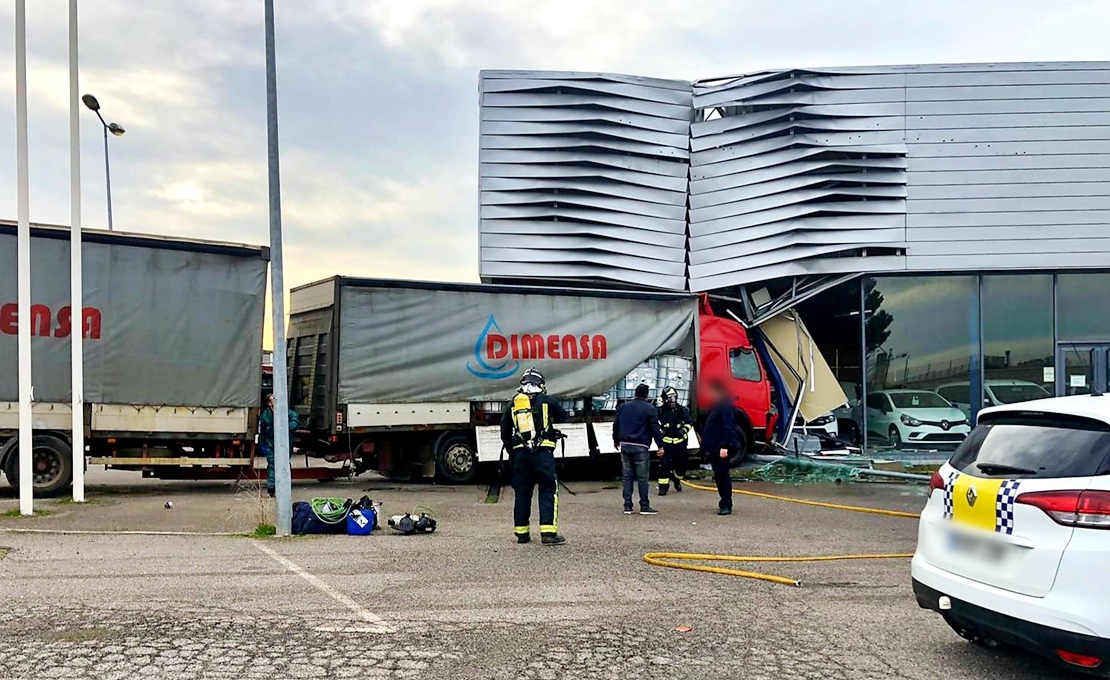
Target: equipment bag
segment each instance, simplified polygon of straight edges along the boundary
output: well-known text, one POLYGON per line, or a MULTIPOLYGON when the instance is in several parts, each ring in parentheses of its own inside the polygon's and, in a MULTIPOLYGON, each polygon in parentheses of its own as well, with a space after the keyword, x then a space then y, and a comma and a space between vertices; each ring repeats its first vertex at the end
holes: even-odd
POLYGON ((352 509, 346 519, 346 531, 348 535, 370 535, 375 527, 376 521, 376 514, 373 508, 366 509, 352 509))
POLYGON ((347 515, 347 505, 340 501, 333 514, 331 508, 335 506, 335 501, 340 499, 314 499, 312 503, 304 502, 294 502, 292 510, 292 533, 297 535, 306 534, 343 534, 347 533, 346 519, 347 515), (313 505, 320 506, 318 511, 313 505))

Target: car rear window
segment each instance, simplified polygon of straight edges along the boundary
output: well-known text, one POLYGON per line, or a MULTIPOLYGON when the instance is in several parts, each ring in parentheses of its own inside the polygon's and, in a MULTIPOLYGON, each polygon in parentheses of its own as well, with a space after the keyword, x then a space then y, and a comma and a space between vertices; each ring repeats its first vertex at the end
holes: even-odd
POLYGON ((1110 472, 1110 427, 1087 419, 1053 416, 1024 415, 996 418, 977 426, 956 451, 950 463, 959 471, 985 477, 1028 478, 1053 478, 1094 476, 1110 472))

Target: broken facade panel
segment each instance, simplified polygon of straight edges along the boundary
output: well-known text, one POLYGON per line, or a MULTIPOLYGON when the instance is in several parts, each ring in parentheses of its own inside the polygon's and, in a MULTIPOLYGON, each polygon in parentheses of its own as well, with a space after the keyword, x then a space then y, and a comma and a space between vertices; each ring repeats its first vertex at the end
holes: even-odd
POLYGON ((776 70, 689 83, 597 74, 537 72, 484 72, 482 76, 481 224, 483 280, 538 279, 702 291, 786 277, 869 272, 1084 268, 1110 264, 1110 201, 1110 63, 1043 63, 936 65, 776 70))

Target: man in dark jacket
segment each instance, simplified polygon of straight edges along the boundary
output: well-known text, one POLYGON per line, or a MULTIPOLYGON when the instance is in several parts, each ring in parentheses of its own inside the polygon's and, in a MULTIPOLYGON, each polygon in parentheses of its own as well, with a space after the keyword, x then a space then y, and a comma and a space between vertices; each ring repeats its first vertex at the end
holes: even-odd
POLYGON ((733 499, 729 460, 731 452, 741 446, 740 436, 737 431, 736 414, 731 398, 722 384, 712 383, 710 389, 715 405, 709 413, 704 426, 701 441, 702 449, 709 458, 720 498, 718 515, 728 515, 732 513, 733 499))
POLYGON ((651 506, 649 500, 649 450, 653 441, 662 448, 662 436, 657 408, 648 400, 650 391, 647 384, 639 384, 635 391, 636 398, 621 405, 617 410, 613 428, 614 445, 620 450, 622 457, 624 514, 629 515, 633 512, 632 496, 634 478, 639 487, 640 515, 654 515, 658 512, 651 506))
POLYGON ((663 447, 660 451, 660 462, 658 480, 660 496, 665 496, 672 481, 676 492, 682 492, 682 481, 687 470, 689 458, 688 443, 689 433, 693 426, 693 421, 689 409, 684 405, 679 403, 678 392, 674 387, 668 386, 662 391, 663 403, 659 411, 660 424, 663 436, 663 447))
POLYGON ((534 488, 538 486, 541 542, 545 545, 565 544, 566 539, 558 533, 558 488, 554 452, 559 434, 553 425, 567 421, 567 413, 559 403, 546 394, 546 384, 543 375, 533 367, 521 377, 521 387, 503 413, 501 424, 501 438, 506 449, 511 454, 514 497, 514 533, 518 543, 530 543, 530 515, 534 488))

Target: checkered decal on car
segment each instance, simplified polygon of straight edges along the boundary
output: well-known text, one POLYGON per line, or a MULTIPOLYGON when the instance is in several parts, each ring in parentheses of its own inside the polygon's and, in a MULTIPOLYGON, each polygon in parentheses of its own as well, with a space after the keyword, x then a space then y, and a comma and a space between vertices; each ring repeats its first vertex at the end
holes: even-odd
POLYGON ((1001 533, 1012 535, 1014 528, 1014 506, 1020 482, 1015 480, 1006 480, 1001 486, 998 492, 996 503, 996 522, 995 531, 1001 533))
POLYGON ((950 520, 953 518, 954 506, 953 496, 955 483, 959 476, 959 472, 953 472, 949 474, 944 486, 944 519, 950 520))

